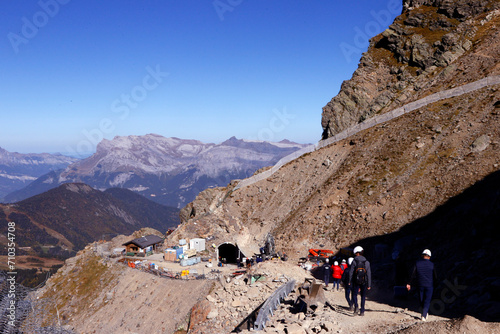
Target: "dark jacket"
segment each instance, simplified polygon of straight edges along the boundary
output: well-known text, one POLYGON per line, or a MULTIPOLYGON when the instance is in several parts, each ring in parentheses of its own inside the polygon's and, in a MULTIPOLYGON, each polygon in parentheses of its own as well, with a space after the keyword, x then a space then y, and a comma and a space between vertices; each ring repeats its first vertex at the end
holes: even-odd
POLYGON ((422 287, 433 287, 436 280, 436 274, 433 262, 427 259, 422 258, 417 261, 414 266, 410 278, 410 286, 414 281, 417 286, 422 287))
POLYGON ((346 286, 349 282, 349 276, 351 267, 348 267, 344 269, 341 279, 341 280, 346 286))
POLYGON ((330 264, 329 263, 325 263, 323 266, 323 274, 326 275, 330 276, 332 271, 332 268, 330 264))
POLYGON ((371 287, 371 271, 370 262, 366 260, 365 256, 360 255, 355 257, 350 268, 349 273, 349 284, 353 284, 353 277, 356 271, 356 270, 360 265, 360 263, 365 262, 364 268, 365 267, 366 268, 367 282, 367 287, 371 287))

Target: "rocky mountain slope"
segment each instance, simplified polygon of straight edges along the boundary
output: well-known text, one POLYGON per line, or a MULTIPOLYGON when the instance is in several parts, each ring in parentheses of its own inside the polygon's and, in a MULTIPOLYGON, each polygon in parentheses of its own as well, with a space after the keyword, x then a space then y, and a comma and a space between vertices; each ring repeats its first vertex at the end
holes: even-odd
MULTIPOLYGON (((396 258, 404 267, 409 266, 423 248, 432 248, 440 274, 439 291, 446 289, 449 282, 463 283, 468 288, 444 308, 450 314, 473 314, 483 320, 498 318, 499 301, 497 292, 491 293, 488 288, 499 284, 499 277, 486 268, 498 265, 493 235, 499 233, 496 222, 499 208, 498 173, 500 162, 500 87, 496 85, 430 104, 393 120, 361 132, 347 139, 303 156, 287 164, 269 178, 235 191, 235 184, 203 192, 181 212, 182 225, 172 237, 214 236, 216 243, 231 241, 246 248, 262 246, 268 232, 275 236, 277 248, 284 251, 294 260, 306 255, 309 248, 329 248, 336 251, 360 243, 366 247, 368 257, 379 264, 376 278, 380 284, 392 288, 396 283, 396 258)), ((416 2, 407 1, 404 12, 388 30, 373 38, 352 79, 344 83, 341 92, 324 108, 323 121, 327 137, 367 117, 390 110, 431 94, 500 73, 500 10, 498 1, 416 2), (429 55, 433 62, 416 62, 419 48, 426 45, 436 48, 429 55), (417 30, 426 41, 415 42, 417 30), (445 55, 447 61, 437 63, 437 59, 445 55)))
MULTIPOLYGON (((426 332, 451 333, 475 332, 498 333, 499 323, 482 323, 500 320, 500 278, 495 270, 499 266, 497 242, 500 201, 500 87, 496 85, 426 105, 408 114, 358 133, 349 138, 307 154, 285 165, 270 177, 237 190, 237 180, 224 187, 207 189, 181 211, 182 224, 166 242, 171 245, 181 238, 209 237, 214 245, 230 242, 249 250, 258 250, 269 232, 274 236, 277 250, 286 252, 290 259, 285 264, 271 263, 271 269, 257 266, 254 273, 271 272, 266 282, 259 283, 259 289, 268 293, 275 288, 276 272, 291 279, 297 271, 296 260, 306 255, 309 248, 328 248, 336 251, 359 244, 365 248, 365 255, 372 263, 374 285, 368 296, 366 317, 354 317, 346 309, 342 297, 327 291, 329 303, 309 318, 291 310, 292 299, 287 299, 277 311, 266 333, 326 333, 333 332, 404 333, 426 332), (413 299, 399 300, 393 298, 393 287, 405 283, 408 268, 424 248, 431 248, 438 273, 438 280, 429 323, 417 321, 418 309, 413 299), (442 317, 451 318, 466 315, 463 319, 443 321, 442 317)), ((373 38, 353 78, 344 84, 340 93, 324 110, 323 122, 325 138, 376 113, 384 113, 427 95, 500 73, 500 13, 498 1, 476 0, 443 1, 405 0, 403 13, 387 31, 373 38)), ((128 280, 128 291, 119 285, 101 283, 101 293, 86 303, 65 299, 64 310, 69 328, 83 332, 97 330, 110 315, 108 303, 119 303, 121 313, 133 317, 120 317, 120 332, 149 331, 170 332, 159 324, 165 317, 165 310, 159 306, 158 292, 171 293, 171 289, 151 280, 146 284, 143 277, 126 268, 127 272, 117 276, 128 280), (85 317, 99 317, 102 306, 108 309, 100 321, 86 322, 74 309, 83 304, 89 305, 85 310, 85 317), (140 292, 135 286, 139 281, 144 285, 140 292), (138 300, 141 310, 129 300, 138 300), (149 322, 154 313, 160 320, 149 322)), ((191 333, 228 333, 244 320, 254 306, 264 301, 265 297, 239 281, 224 280, 216 283, 207 293, 206 302, 194 296, 183 298, 184 290, 170 296, 197 306, 191 310, 191 333)), ((75 268, 70 265, 50 281, 46 297, 64 301, 64 292, 71 279, 64 279, 64 274, 75 268)), ((106 282, 103 275, 95 282, 106 282)), ((168 306, 171 313, 176 306, 168 306)))
MULTIPOLYGON (((60 328, 67 333, 171 333, 212 334, 237 332, 242 333, 255 333, 248 330, 246 320, 275 290, 294 279, 298 287, 304 284, 306 279, 312 279, 311 274, 293 263, 276 260, 259 263, 252 268, 252 272, 259 280, 251 284, 245 282, 247 275, 239 276, 232 275, 235 267, 222 267, 218 276, 206 274, 211 279, 195 279, 189 280, 160 277, 142 270, 133 269, 118 261, 102 255, 104 250, 111 249, 134 237, 119 236, 108 242, 89 245, 76 256, 67 260, 65 266, 52 277, 43 288, 33 294, 33 307, 44 309, 39 319, 27 318, 24 325, 41 323, 60 328), (73 291, 69 295, 64 291, 73 291)), ((297 288, 287 295, 270 318, 263 333, 297 333, 301 334, 354 333, 496 333, 500 328, 500 323, 484 323, 470 316, 452 320, 436 315, 430 315, 427 323, 420 322, 417 300, 403 301, 399 306, 383 300, 367 300, 365 317, 353 317, 347 308, 343 291, 338 292, 330 289, 323 291, 324 299, 312 313, 299 312, 297 301, 300 294, 297 288)))
POLYGON ((23 188, 39 177, 52 171, 63 169, 72 163, 76 162, 78 159, 73 158, 61 155, 57 155, 45 153, 41 154, 24 154, 13 152, 8 152, 0 147, 0 200, 8 194, 16 190, 23 188))
POLYGON ((327 138, 365 119, 391 110, 437 91, 480 79, 495 71, 498 65, 498 32, 495 32, 498 14, 498 1, 471 0, 445 1, 441 0, 404 1, 404 11, 387 30, 371 39, 368 50, 361 58, 359 67, 353 74, 352 78, 344 82, 339 93, 324 107, 322 116, 323 138, 327 138))
MULTIPOLYGON (((66 265, 58 271, 36 295, 45 301, 46 310, 38 321, 45 324, 55 326, 59 324, 68 330, 68 333, 174 333, 189 321, 188 315, 195 304, 201 302, 216 282, 205 280, 178 280, 161 278, 142 271, 132 269, 121 263, 102 258, 95 251, 96 245, 89 245, 76 256, 66 261, 66 265), (73 291, 69 295, 62 291, 73 291)), ((139 233, 128 237, 122 236, 116 237, 108 248, 117 247, 143 233, 139 233)), ((36 322, 37 320, 29 319, 25 322, 36 322)), ((97 244, 98 248, 105 245, 97 244)))
MULTIPOLYGON (((14 204, 0 205, 0 235, 1 255, 7 255, 7 221, 16 222, 16 245, 19 249, 18 256, 29 257, 33 260, 41 256, 47 259, 53 258, 64 259, 74 255, 77 251, 82 249, 89 243, 95 240, 108 239, 118 234, 131 233, 143 227, 150 227, 164 232, 169 228, 177 226, 178 222, 178 210, 174 208, 169 208, 148 200, 126 189, 109 190, 105 193, 84 184, 68 183, 44 193, 14 204)), ((33 264, 37 267, 44 267, 41 259, 33 264)))
POLYGON ((24 189, 6 197, 10 201, 17 201, 28 196, 32 196, 39 191, 45 191, 66 182, 82 182, 102 190, 114 187, 129 189, 159 203, 179 208, 192 201, 199 192, 210 187, 225 185, 233 179, 241 179, 251 175, 260 168, 272 165, 281 158, 305 146, 286 141, 275 143, 239 140, 233 137, 220 144, 207 144, 194 140, 184 140, 176 138, 167 138, 157 135, 151 134, 143 136, 116 137, 112 140, 103 140, 97 147, 96 154, 73 164, 60 173, 53 173, 43 176, 24 189))

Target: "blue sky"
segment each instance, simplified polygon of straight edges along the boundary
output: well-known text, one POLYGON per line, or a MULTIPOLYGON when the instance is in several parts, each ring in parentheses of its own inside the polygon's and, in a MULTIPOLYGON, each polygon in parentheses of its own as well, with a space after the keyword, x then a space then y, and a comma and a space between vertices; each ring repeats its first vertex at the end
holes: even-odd
POLYGON ((177 0, 153 1, 41 0, 37 1, 1 1, 0 6, 3 16, 0 25, 0 50, 2 57, 0 64, 0 108, 1 116, 0 147, 16 152, 60 152, 81 155, 91 152, 102 138, 155 133, 168 137, 176 137, 218 143, 230 137, 278 141, 284 139, 310 144, 321 138, 321 110, 338 92, 343 81, 350 78, 368 44, 368 38, 383 31, 401 11, 401 0, 314 1, 296 0, 177 0))

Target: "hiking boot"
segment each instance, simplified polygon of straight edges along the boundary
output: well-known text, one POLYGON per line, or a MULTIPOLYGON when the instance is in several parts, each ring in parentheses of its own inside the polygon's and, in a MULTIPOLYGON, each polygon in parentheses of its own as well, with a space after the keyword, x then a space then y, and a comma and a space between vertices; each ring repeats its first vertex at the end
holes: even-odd
POLYGON ((354 314, 357 314, 358 313, 358 309, 356 306, 354 309, 354 314))
POLYGON ((364 316, 364 312, 360 312, 359 316, 360 314, 360 316, 364 316))
POLYGON ((353 306, 349 306, 349 311, 353 311, 354 309, 354 307, 353 306))

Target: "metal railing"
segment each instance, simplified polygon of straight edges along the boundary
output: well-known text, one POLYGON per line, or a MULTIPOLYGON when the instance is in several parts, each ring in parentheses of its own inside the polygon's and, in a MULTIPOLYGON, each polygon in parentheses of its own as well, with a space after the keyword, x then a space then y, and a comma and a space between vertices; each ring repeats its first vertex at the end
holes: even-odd
POLYGON ((10 293, 9 287, 10 283, 7 282, 7 276, 5 272, 0 271, 0 333, 5 334, 16 334, 20 333, 33 334, 75 334, 70 330, 62 328, 59 319, 55 301, 50 298, 37 299, 34 294, 38 287, 34 288, 29 288, 17 283, 15 285, 15 293, 10 293), (9 306, 15 304, 15 308, 9 306))
POLYGON ((267 321, 269 320, 269 316, 272 316, 274 311, 277 309, 283 299, 294 289, 296 281, 295 280, 291 280, 286 283, 280 287, 266 300, 263 305, 260 309, 256 320, 254 326, 254 330, 263 330, 267 321))
POLYGON ((307 153, 309 153, 354 135, 361 131, 391 120, 432 103, 445 99, 462 95, 488 86, 500 84, 500 75, 487 77, 468 84, 432 94, 428 96, 407 104, 383 114, 374 116, 343 131, 329 138, 322 140, 315 144, 312 144, 280 159, 272 168, 258 174, 242 180, 237 184, 233 191, 253 184, 260 181, 268 178, 281 168, 284 165, 294 160, 307 153))

